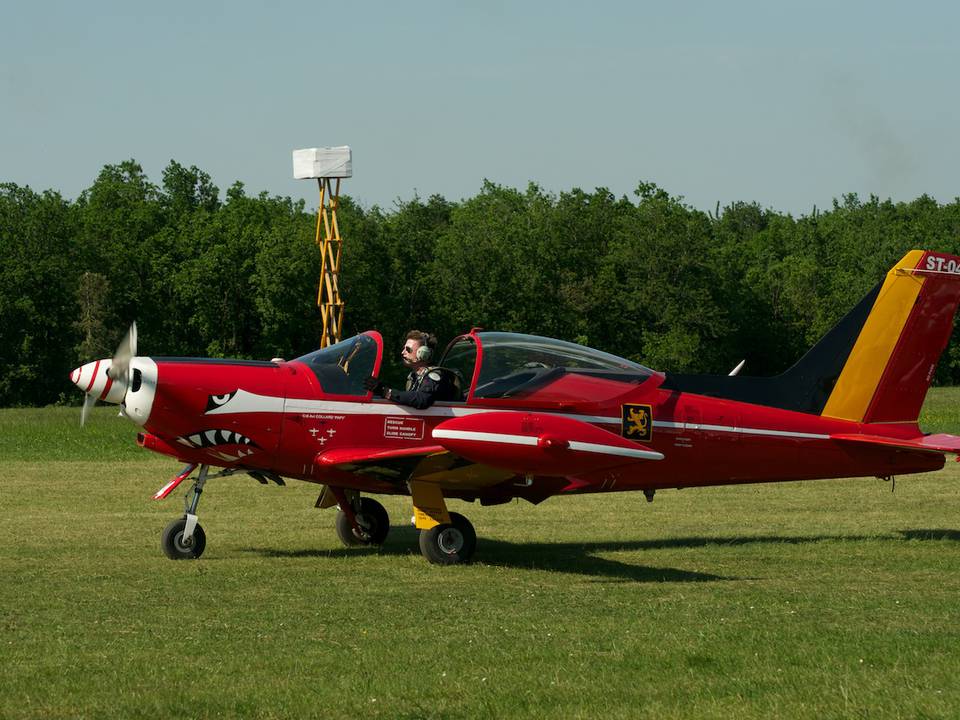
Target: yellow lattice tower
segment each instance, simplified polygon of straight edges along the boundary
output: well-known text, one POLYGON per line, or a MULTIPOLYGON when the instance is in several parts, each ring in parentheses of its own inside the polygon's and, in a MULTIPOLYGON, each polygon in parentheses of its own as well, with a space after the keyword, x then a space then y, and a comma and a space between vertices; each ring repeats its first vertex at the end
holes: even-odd
POLYGON ((316 178, 319 186, 320 200, 318 209, 315 240, 321 251, 321 273, 317 299, 322 319, 321 349, 340 341, 344 311, 344 303, 339 290, 339 278, 342 253, 342 244, 337 217, 341 179, 352 176, 352 162, 351 151, 348 146, 297 150, 293 151, 294 177, 300 179, 316 178))

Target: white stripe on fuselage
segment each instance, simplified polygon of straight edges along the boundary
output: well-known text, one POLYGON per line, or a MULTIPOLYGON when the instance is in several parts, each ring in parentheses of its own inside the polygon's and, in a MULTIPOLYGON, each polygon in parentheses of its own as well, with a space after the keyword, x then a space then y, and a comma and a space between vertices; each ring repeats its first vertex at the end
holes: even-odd
MULTIPOLYGON (((385 401, 375 402, 356 402, 290 398, 285 400, 280 397, 258 395, 239 389, 228 402, 207 412, 207 415, 266 412, 271 413, 330 414, 335 415, 408 415, 420 417, 461 417, 492 412, 535 413, 572 419, 592 424, 611 425, 620 425, 622 420, 618 417, 557 413, 532 409, 469 408, 464 406, 439 403, 422 410, 385 401)), ((670 421, 654 420, 654 428, 688 430, 803 439, 830 439, 828 434, 692 423, 679 423, 670 421)))
POLYGON ((538 438, 534 436, 527 436, 488 432, 441 429, 436 429, 431 433, 435 439, 454 439, 470 441, 529 446, 537 446, 538 438))
POLYGON ((678 423, 666 421, 654 421, 654 426, 666 429, 691 430, 696 430, 714 432, 723 432, 756 435, 761 435, 807 439, 829 439, 829 434, 809 433, 794 431, 784 431, 769 429, 736 427, 695 423, 678 423))
POLYGON ((658 452, 629 448, 625 448, 594 443, 590 443, 578 441, 570 441, 569 446, 571 450, 593 453, 595 453, 651 460, 662 460, 664 455, 658 452))
MULTIPOLYGON (((538 442, 538 437, 477 431, 467 431, 443 429, 436 429, 431 433, 435 439, 455 439, 471 441, 528 446, 537 446, 538 442)), ((592 453, 653 460, 660 460, 664 457, 662 453, 631 448, 626 448, 601 444, 578 441, 568 441, 570 450, 592 453)))

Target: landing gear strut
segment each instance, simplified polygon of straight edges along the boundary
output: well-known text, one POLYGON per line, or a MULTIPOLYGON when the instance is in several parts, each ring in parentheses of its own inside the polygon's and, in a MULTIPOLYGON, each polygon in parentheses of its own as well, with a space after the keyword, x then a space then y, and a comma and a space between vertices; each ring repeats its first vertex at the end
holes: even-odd
POLYGON ((369 545, 383 545, 390 528, 388 513, 383 506, 372 498, 360 497, 358 493, 338 488, 330 488, 338 502, 339 508, 336 518, 336 530, 339 538, 346 546, 369 545))
POLYGON ((414 504, 414 519, 416 527, 420 529, 419 545, 422 554, 430 563, 446 565, 468 563, 472 558, 476 548, 476 533, 471 523, 461 514, 447 511, 442 489, 435 484, 412 481, 407 484, 414 504))
POLYGON ((199 474, 186 498, 184 516, 171 521, 164 530, 161 537, 161 545, 164 552, 167 557, 174 560, 199 558, 204 551, 206 541, 204 532, 198 521, 196 513, 202 491, 206 481, 209 469, 209 465, 201 465, 199 474))

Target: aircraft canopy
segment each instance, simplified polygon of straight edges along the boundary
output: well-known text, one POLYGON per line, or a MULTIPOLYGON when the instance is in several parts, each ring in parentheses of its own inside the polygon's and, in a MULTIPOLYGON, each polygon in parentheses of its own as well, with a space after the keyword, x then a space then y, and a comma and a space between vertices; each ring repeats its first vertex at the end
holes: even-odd
POLYGON ((475 332, 459 337, 451 343, 439 364, 459 373, 466 388, 476 373, 472 396, 479 398, 508 398, 542 387, 567 374, 572 374, 638 384, 656 373, 649 368, 617 356, 574 343, 533 335, 499 332, 475 332), (474 372, 479 358, 479 373, 474 372))

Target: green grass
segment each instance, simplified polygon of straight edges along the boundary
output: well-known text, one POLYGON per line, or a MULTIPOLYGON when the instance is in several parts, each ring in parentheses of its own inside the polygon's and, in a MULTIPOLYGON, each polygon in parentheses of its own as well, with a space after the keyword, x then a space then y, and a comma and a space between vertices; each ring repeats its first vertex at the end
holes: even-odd
POLYGON ((7 462, 14 460, 41 461, 101 460, 105 461, 126 460, 144 460, 146 453, 136 445, 137 426, 129 420, 118 418, 117 405, 94 407, 86 424, 82 429, 79 424, 81 411, 79 407, 61 407, 10 409, 0 409, 0 459, 7 462))
MULTIPOLYGON (((888 483, 866 479, 660 492, 651 505, 639 493, 552 499, 537 507, 515 503, 490 508, 452 503, 475 522, 480 538, 476 563, 467 567, 431 567, 417 554, 408 501, 394 497, 385 502, 395 525, 383 550, 344 549, 334 536, 332 512, 313 509, 317 487, 302 483, 264 487, 245 477, 210 481, 200 509, 209 544, 201 561, 172 563, 159 552, 159 531, 180 512, 180 494, 158 504, 149 497, 177 468, 176 463, 132 447, 133 425, 99 409, 82 435, 76 427, 78 409, 0 410, 0 718, 84 717, 663 718, 953 718, 960 716, 960 540, 960 465, 950 462, 940 473, 899 478, 893 494, 888 483)), ((960 432, 960 395, 952 389, 932 392, 922 425, 928 430, 960 432)))

